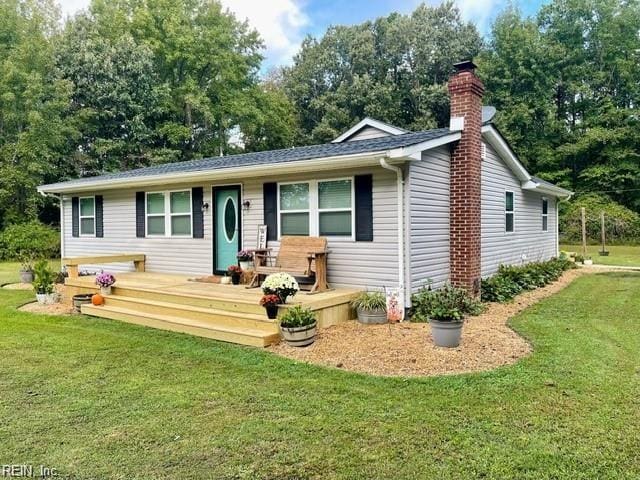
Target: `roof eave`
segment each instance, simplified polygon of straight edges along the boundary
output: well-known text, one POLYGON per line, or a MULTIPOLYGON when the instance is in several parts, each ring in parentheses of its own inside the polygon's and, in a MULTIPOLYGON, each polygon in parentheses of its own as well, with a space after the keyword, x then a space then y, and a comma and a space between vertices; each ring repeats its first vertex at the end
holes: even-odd
POLYGON ((574 192, 560 187, 543 184, 539 183, 534 180, 530 180, 523 183, 522 187, 524 190, 533 191, 540 193, 550 195, 559 198, 567 199, 571 197, 574 192))
MULTIPOLYGON (((91 181, 89 180, 80 183, 68 182, 44 185, 37 187, 38 192, 42 194, 60 194, 88 192, 98 190, 110 190, 171 184, 192 183, 199 183, 224 179, 240 179, 249 176, 269 176, 275 174, 281 174, 316 171, 320 168, 325 169, 335 169, 377 165, 381 157, 390 158, 390 151, 365 152, 365 153, 277 163, 235 167, 213 170, 204 170, 188 172, 181 172, 91 181)), ((400 161, 409 159, 395 158, 400 161)))

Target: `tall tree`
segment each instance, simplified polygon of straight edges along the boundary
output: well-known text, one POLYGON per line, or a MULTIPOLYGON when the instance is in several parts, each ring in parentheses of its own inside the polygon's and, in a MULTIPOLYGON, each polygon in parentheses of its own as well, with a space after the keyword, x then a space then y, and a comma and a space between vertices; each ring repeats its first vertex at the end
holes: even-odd
POLYGON ((452 2, 446 2, 434 8, 422 3, 411 15, 394 14, 358 25, 331 27, 321 39, 306 38, 291 68, 285 69, 285 87, 297 110, 303 133, 302 141, 311 142, 328 141, 361 118, 368 115, 411 130, 446 125, 449 117, 445 84, 455 62, 473 57, 480 51, 482 43, 479 33, 473 25, 462 21, 459 10, 452 2))

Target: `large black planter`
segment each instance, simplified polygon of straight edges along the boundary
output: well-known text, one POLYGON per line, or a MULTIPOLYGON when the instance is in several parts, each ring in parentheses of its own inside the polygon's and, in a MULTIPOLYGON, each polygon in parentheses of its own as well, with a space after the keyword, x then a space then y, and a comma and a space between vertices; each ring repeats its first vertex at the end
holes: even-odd
POLYGON ((239 285, 240 283, 241 275, 237 273, 235 273, 231 275, 232 284, 235 285, 239 285))

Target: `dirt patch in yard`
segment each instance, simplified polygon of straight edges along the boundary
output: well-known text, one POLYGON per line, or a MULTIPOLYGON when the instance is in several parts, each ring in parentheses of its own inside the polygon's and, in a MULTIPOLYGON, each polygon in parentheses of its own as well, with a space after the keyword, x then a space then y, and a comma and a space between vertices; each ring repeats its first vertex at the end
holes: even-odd
POLYGON ((32 284, 30 283, 9 283, 11 284, 6 284, 2 286, 2 288, 12 290, 32 290, 33 288, 32 284))
POLYGON ((32 313, 44 314, 53 315, 67 315, 74 314, 73 307, 63 303, 58 303, 47 305, 40 304, 36 302, 32 302, 19 307, 19 310, 32 313))
POLYGON ((273 352, 292 359, 357 372, 382 376, 427 376, 484 371, 513 363, 532 352, 529 343, 507 326, 508 320, 527 307, 561 290, 579 276, 593 272, 586 269, 569 270, 557 281, 543 288, 521 294, 513 302, 504 304, 490 303, 484 314, 467 319, 464 327, 460 347, 452 349, 437 347, 433 342, 428 324, 403 322, 398 324, 364 325, 354 321, 348 322, 321 330, 315 343, 305 348, 290 347, 283 343, 270 347, 273 352))

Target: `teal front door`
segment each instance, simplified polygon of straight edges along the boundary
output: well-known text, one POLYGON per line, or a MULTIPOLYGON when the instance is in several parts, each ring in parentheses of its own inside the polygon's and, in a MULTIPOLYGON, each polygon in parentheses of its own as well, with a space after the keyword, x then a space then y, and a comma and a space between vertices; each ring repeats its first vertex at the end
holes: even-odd
POLYGON ((241 243, 240 191, 240 186, 231 186, 227 187, 213 187, 213 201, 214 207, 213 211, 214 247, 214 272, 220 274, 225 272, 230 265, 237 264, 237 254, 240 249, 241 243))

